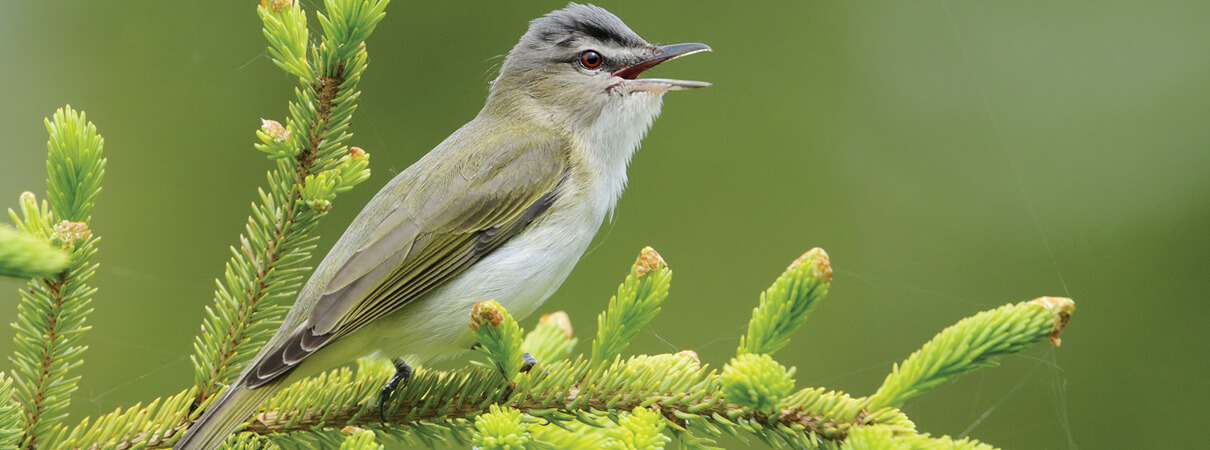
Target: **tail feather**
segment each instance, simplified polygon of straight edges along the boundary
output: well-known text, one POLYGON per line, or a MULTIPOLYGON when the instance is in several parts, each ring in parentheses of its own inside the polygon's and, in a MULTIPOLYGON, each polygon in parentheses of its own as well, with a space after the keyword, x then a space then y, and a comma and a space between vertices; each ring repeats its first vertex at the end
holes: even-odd
POLYGON ((281 386, 280 379, 253 389, 248 389, 242 380, 228 388, 205 412, 201 417, 188 428, 184 435, 172 448, 179 450, 211 450, 216 448, 241 424, 248 419, 257 408, 263 402, 281 386))

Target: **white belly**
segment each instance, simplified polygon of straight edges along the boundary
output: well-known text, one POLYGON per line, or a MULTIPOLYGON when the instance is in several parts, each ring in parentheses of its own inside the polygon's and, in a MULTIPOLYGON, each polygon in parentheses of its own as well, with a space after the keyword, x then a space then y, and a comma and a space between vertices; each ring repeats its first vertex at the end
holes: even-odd
POLYGON ((547 215, 444 285, 334 344, 348 344, 350 352, 340 351, 335 353, 373 355, 383 357, 403 357, 410 362, 421 363, 455 356, 468 349, 472 343, 469 326, 470 312, 475 302, 494 299, 506 308, 518 321, 533 312, 558 289, 585 251, 602 223, 607 209, 589 206, 594 202, 579 202, 573 207, 568 198, 562 198, 553 205, 547 215))

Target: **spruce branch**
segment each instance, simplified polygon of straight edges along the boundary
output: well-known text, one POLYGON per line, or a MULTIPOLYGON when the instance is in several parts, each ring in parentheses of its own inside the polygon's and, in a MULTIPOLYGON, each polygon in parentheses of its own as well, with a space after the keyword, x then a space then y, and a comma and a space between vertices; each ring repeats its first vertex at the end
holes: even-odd
MULTIPOLYGON (((745 440, 753 437, 772 446, 798 448, 875 448, 883 444, 913 448, 987 448, 977 441, 934 438, 919 432, 898 407, 879 403, 882 393, 870 398, 854 398, 845 393, 810 386, 791 393, 793 369, 784 368, 765 353, 739 354, 720 374, 702 363, 694 352, 686 351, 674 354, 617 356, 598 364, 583 355, 551 362, 539 369, 502 378, 499 367, 470 367, 449 371, 434 371, 419 366, 410 382, 393 393, 384 418, 379 416, 379 390, 395 371, 388 360, 360 360, 355 370, 346 366, 292 384, 271 397, 224 448, 335 448, 351 440, 349 427, 374 432, 377 442, 400 442, 409 445, 475 445, 486 449, 523 442, 522 448, 598 448, 630 443, 635 448, 659 448, 667 441, 662 431, 671 431, 683 446, 709 447, 725 434, 745 440)), ((171 444, 174 433, 183 427, 188 408, 181 399, 195 395, 189 390, 164 403, 159 411, 133 408, 63 434, 73 438, 47 442, 117 448, 162 448, 171 444)), ((1057 335, 1070 319, 1074 305, 1067 299, 1045 298, 970 317, 942 333, 977 337, 988 341, 1015 341, 997 352, 1020 351, 1030 342, 1057 335), (998 311, 1020 311, 1004 315, 1010 323, 1024 319, 1028 326, 1004 326, 998 311)), ((513 359, 518 353, 521 331, 505 309, 494 302, 483 302, 469 322, 478 325, 477 337, 493 362, 513 359)), ((547 318, 548 336, 568 340, 562 319, 547 318)), ((770 329, 782 329, 801 317, 782 313, 770 329)), ((919 354, 936 354, 930 342, 919 354)), ((919 363, 904 364, 900 374, 919 363)), ((616 339, 617 333, 604 333, 605 339, 616 339)), ((626 279, 639 279, 634 268, 626 279)), ((793 264, 786 273, 800 269, 793 264)), ((534 331, 527 338, 539 339, 534 331)))
POLYGON ((660 311, 659 305, 667 298, 671 282, 672 272, 659 254, 650 247, 644 247, 624 281, 619 287, 616 296, 610 299, 607 309, 598 317, 598 332, 592 348, 592 363, 599 364, 611 360, 622 353, 639 331, 651 321, 660 311))
MULTIPOLYGON (((609 421, 639 409, 657 411, 667 421, 666 426, 680 426, 681 430, 718 436, 722 427, 741 430, 773 442, 794 442, 806 431, 819 439, 841 439, 850 427, 869 424, 883 424, 910 431, 909 422, 895 409, 876 415, 863 413, 843 420, 823 415, 834 411, 825 407, 846 400, 850 404, 858 402, 840 394, 815 391, 797 394, 805 405, 825 405, 820 414, 797 406, 771 411, 757 411, 723 400, 716 373, 699 366, 695 358, 687 354, 662 355, 642 355, 612 363, 603 375, 581 382, 576 381, 589 372, 590 364, 582 359, 561 362, 545 367, 550 372, 534 371, 520 375, 515 383, 505 383, 495 370, 476 368, 437 372, 419 368, 409 385, 396 392, 384 423, 397 433, 425 433, 419 430, 442 428, 441 438, 466 443, 475 416, 490 412, 493 405, 509 406, 546 425, 542 433, 563 433, 554 428, 575 432, 582 425, 595 428, 609 427, 609 421)), ((242 431, 264 435, 332 430, 352 425, 378 431, 384 424, 376 413, 376 391, 391 374, 390 365, 370 369, 371 376, 356 375, 345 367, 309 381, 300 382, 275 395, 242 431)))
POLYGON ((20 406, 13 394, 12 378, 6 376, 4 372, 0 372, 0 449, 16 449, 23 435, 22 418, 20 411, 20 406))
MULTIPOLYGON (((638 436, 633 425, 650 411, 658 412, 664 428, 671 429, 685 445, 707 446, 724 434, 755 437, 773 446, 812 448, 841 444, 857 433, 854 446, 881 443, 888 432, 893 442, 932 448, 983 448, 976 441, 933 438, 916 431, 915 426, 896 406, 877 402, 878 397, 858 398, 821 388, 805 388, 791 394, 793 369, 785 369, 765 353, 743 353, 720 374, 710 370, 690 351, 676 354, 640 355, 598 363, 580 356, 504 379, 495 368, 471 368, 438 373, 420 367, 409 384, 395 393, 384 421, 376 415, 376 390, 392 373, 389 364, 362 362, 356 374, 346 368, 292 386, 270 400, 243 431, 264 435, 338 429, 350 425, 376 431, 380 437, 414 442, 473 442, 486 449, 512 443, 529 443, 521 448, 539 448, 552 442, 568 448, 613 445, 638 436)), ((1002 348, 999 352, 1018 351, 1066 325, 1071 313, 1070 300, 1049 298, 1023 304, 1029 323, 1046 325, 1026 327, 1033 341, 1019 339, 1013 327, 998 326, 1002 321, 986 320, 987 312, 965 320, 945 332, 1020 343, 1002 348)), ((515 322, 500 305, 486 301, 472 320, 482 330, 515 322)), ((827 260, 806 258, 821 264, 804 273, 802 264, 793 264, 779 280, 794 276, 823 281, 827 260)), ((767 329, 791 329, 802 320, 802 314, 770 314, 767 329)), ((515 346, 486 342, 499 336, 479 335, 481 344, 515 355, 515 346)), ((620 332, 601 333, 597 339, 616 339, 620 332)), ((632 270, 627 282, 637 281, 639 271, 632 270)), ((621 306, 618 295, 609 304, 615 309, 621 306)), ((768 306, 775 296, 767 295, 763 304, 768 306)), ((806 297, 777 295, 783 299, 806 297)), ((1000 310, 1022 307, 1014 304, 1000 310)), ((820 250, 807 255, 824 255, 820 250)), ((624 282, 620 294, 628 290, 624 282)))
POLYGON ((996 357, 1018 352, 1044 339, 1050 339, 1057 347, 1060 335, 1075 309, 1074 302, 1068 298, 1042 297, 1031 301, 1007 305, 969 317, 945 329, 902 363, 895 366, 876 393, 869 398, 867 408, 900 407, 907 401, 961 374, 980 368, 997 365, 996 357))
POLYGON ((40 445, 65 417, 71 394, 77 389, 79 376, 70 376, 70 372, 80 366, 86 346, 78 345, 83 334, 91 328, 84 324, 91 309, 91 299, 96 290, 88 285, 97 267, 92 261, 99 238, 92 233, 89 223, 104 173, 103 140, 83 114, 67 106, 58 110, 45 122, 48 133, 47 182, 49 203, 44 201, 40 209, 33 194, 27 192, 21 196, 21 216, 10 210, 10 215, 27 237, 61 249, 68 254, 66 267, 56 273, 32 278, 21 292, 16 320, 12 325, 16 332, 14 340, 16 349, 10 360, 13 364, 14 399, 20 404, 22 423, 21 447, 31 448, 40 445))
POLYGON ((296 294, 310 268, 306 266, 318 238, 311 233, 328 211, 336 197, 369 177, 368 156, 362 149, 344 145, 352 136, 349 129, 358 96, 358 84, 368 64, 363 42, 383 17, 387 0, 325 1, 328 14, 318 13, 323 32, 319 43, 308 47, 307 16, 298 4, 287 0, 267 0, 258 7, 271 57, 277 66, 300 78, 285 126, 274 120, 263 120, 255 147, 274 161, 275 169, 268 174, 268 186, 258 191, 260 201, 256 204, 221 279, 216 281, 215 305, 208 307, 201 334, 196 338, 193 357, 199 403, 215 393, 238 374, 281 323, 288 308, 287 302, 296 294))
POLYGON ((25 421, 25 437, 22 447, 33 447, 51 432, 54 426, 65 418, 71 394, 78 388, 79 377, 69 375, 82 364, 82 356, 87 346, 79 345, 80 339, 91 327, 84 324, 91 310, 91 298, 96 289, 87 285, 95 272, 96 266, 89 261, 96 252, 95 245, 97 237, 72 243, 70 268, 55 277, 32 279, 22 291, 16 321, 12 324, 17 333, 14 339, 16 350, 9 360, 14 364, 13 375, 17 387, 16 396, 21 405, 25 421))
POLYGON ((742 355, 752 353, 771 355, 789 343, 789 338, 806 320, 809 314, 814 308, 827 294, 832 279, 832 271, 828 255, 823 249, 813 248, 794 261, 780 277, 766 291, 761 294, 759 304, 754 310, 746 336, 742 337, 737 354, 742 355))
POLYGON ((143 407, 141 403, 100 416, 94 421, 86 418, 78 425, 71 428, 59 427, 46 441, 45 448, 103 448, 124 449, 143 446, 152 447, 164 446, 178 430, 181 424, 190 417, 192 404, 196 395, 197 386, 165 398, 156 398, 143 407))

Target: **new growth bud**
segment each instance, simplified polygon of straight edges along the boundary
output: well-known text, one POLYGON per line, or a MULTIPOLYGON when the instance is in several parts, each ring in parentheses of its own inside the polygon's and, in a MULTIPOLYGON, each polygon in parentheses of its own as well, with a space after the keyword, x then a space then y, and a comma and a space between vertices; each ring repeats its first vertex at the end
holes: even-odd
POLYGON ((54 230, 53 239, 63 242, 65 246, 69 247, 77 240, 81 241, 86 240, 92 235, 86 223, 80 222, 73 222, 65 220, 54 226, 54 230))
POLYGON ((1055 314, 1054 325, 1052 332, 1048 338, 1054 346, 1061 346, 1060 335, 1064 330, 1070 321, 1075 308, 1073 299, 1060 297, 1040 297, 1030 302, 1042 306, 1055 314))
POLYGON ((493 300, 476 302, 470 313, 471 321, 469 326, 473 330, 478 330, 484 323, 489 324, 492 328, 496 328, 506 319, 500 308, 499 304, 493 300))
POLYGON ((823 281, 823 280, 832 281, 832 270, 828 254, 821 248, 816 247, 806 252, 788 266, 787 271, 792 270, 806 261, 813 264, 813 278, 823 281))
POLYGON ((651 271, 658 270, 667 266, 666 262, 662 258, 660 254, 651 247, 645 247, 640 253, 635 263, 636 277, 641 278, 651 271))
POLYGON ((271 12, 277 13, 293 4, 293 0, 263 0, 260 2, 260 6, 267 9, 271 12))
POLYGON ((279 122, 272 120, 262 118, 262 129, 277 142, 283 142, 290 138, 291 132, 279 122))

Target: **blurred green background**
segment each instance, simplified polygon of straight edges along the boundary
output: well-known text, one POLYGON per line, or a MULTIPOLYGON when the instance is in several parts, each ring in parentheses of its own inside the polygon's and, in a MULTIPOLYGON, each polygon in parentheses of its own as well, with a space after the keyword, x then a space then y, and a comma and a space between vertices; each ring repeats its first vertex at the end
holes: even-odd
MULTIPOLYGON (((630 351, 653 353, 693 349, 716 368, 731 356, 758 295, 791 260, 814 245, 829 250, 836 272, 832 293, 778 359, 797 368, 797 384, 870 394, 894 364, 947 325, 978 311, 1043 295, 1073 296, 1079 308, 1059 350, 1042 344, 912 401, 905 409, 922 431, 971 436, 1007 448, 1170 448, 1196 445, 1192 432, 1205 418, 1210 265, 1210 2, 1188 1, 838 2, 611 2, 603 4, 651 42, 708 42, 716 51, 659 67, 656 75, 713 81, 713 89, 668 95, 663 113, 630 168, 630 185, 616 213, 562 289, 541 309, 569 311, 586 351, 600 311, 642 245, 658 248, 677 273, 671 299, 630 351)), ((137 2, 0 2, 0 135, 0 207, 15 207, 21 191, 44 192, 45 117, 66 103, 85 111, 107 140, 108 171, 93 222, 101 237, 95 308, 81 387, 71 406, 72 422, 180 390, 193 381, 189 354, 206 305, 270 163, 251 147, 260 118, 282 119, 296 82, 268 61, 254 2, 137 2)), ((396 2, 368 44, 371 60, 351 142, 370 151, 374 178, 341 198, 321 229, 325 251, 374 192, 478 111, 499 61, 531 20, 563 2, 396 2)), ((0 309, 13 318, 19 283, 0 279, 0 309)), ((0 338, 0 353, 11 354, 11 341, 0 338)))

